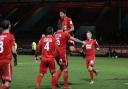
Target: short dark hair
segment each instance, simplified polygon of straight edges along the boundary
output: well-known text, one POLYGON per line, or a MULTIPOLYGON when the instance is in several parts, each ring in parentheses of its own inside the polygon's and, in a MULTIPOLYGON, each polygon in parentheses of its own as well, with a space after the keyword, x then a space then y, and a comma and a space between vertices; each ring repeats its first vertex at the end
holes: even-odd
POLYGON ((53 27, 50 26, 46 28, 45 33, 47 35, 51 34, 52 35, 54 30, 53 27))
POLYGON ((3 28, 1 26, 0 29, 0 35, 3 31, 3 28))
POLYGON ((2 25, 0 26, 4 29, 8 29, 11 24, 12 23, 8 20, 2 20, 0 25, 2 25))
POLYGON ((63 12, 65 14, 68 12, 64 9, 60 9, 59 13, 60 12, 63 12))
POLYGON ((89 32, 92 36, 92 32, 91 31, 87 31, 88 34, 89 32))

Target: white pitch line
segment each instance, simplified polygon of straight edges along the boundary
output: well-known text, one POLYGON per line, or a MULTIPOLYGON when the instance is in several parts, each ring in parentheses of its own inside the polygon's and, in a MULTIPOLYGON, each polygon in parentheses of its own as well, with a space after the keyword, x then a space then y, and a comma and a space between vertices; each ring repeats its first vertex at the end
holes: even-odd
POLYGON ((126 85, 128 85, 128 83, 123 83, 126 85))

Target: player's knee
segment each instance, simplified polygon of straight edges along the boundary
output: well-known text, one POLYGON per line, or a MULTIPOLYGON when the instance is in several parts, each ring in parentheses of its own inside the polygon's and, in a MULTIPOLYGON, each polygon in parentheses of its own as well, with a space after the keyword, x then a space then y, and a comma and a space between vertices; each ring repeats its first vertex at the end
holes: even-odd
POLYGON ((42 73, 38 74, 42 77, 44 74, 42 73))
POLYGON ((10 84, 11 85, 9 81, 6 81, 4 84, 5 87, 10 88, 10 84))
POLYGON ((93 67, 91 66, 89 66, 88 69, 88 71, 92 71, 93 67))
POLYGON ((50 75, 55 76, 56 75, 55 72, 56 71, 50 73, 52 74, 50 75))
POLYGON ((75 47, 73 46, 68 47, 71 49, 69 50, 73 52, 74 50, 75 52, 75 47))
POLYGON ((54 73, 52 73, 52 76, 56 76, 56 74, 54 73))
POLYGON ((64 68, 64 72, 68 72, 68 69, 66 68, 64 68))

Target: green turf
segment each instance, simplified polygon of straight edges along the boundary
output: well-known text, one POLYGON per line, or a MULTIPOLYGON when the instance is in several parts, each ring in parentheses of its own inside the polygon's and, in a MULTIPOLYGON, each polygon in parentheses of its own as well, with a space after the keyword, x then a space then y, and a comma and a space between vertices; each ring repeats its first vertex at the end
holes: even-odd
MULTIPOLYGON (((96 58, 95 67, 98 71, 99 69, 99 75, 95 77, 95 84, 91 85, 90 86, 88 79, 89 81, 89 76, 87 70, 85 66, 85 60, 80 57, 74 56, 76 57, 68 57, 69 59, 69 83, 72 88, 73 89, 128 89, 128 59, 126 58, 113 59, 111 58, 98 57, 96 58)), ((26 56, 20 55, 18 59, 19 63, 20 64, 16 67, 13 67, 13 76, 12 85, 11 89, 34 89, 35 87, 35 83, 36 77, 39 71, 39 62, 38 64, 34 64, 34 57, 32 56, 26 56)), ((48 74, 45 75, 42 81, 41 85, 41 89, 51 89, 51 77, 49 72, 48 70, 48 74)), ((63 82, 62 77, 60 80, 61 84, 63 82)))

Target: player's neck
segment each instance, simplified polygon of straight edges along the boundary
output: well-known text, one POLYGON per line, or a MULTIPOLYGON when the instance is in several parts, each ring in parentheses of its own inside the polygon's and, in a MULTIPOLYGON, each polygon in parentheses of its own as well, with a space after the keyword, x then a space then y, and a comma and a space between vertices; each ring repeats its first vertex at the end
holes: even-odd
POLYGON ((65 19, 67 16, 64 16, 65 19))
POLYGON ((62 20, 66 18, 68 16, 63 16, 65 17, 61 18, 62 20))
POLYGON ((9 29, 7 29, 2 32, 4 33, 10 33, 9 29))
POLYGON ((92 40, 92 38, 91 38, 87 40, 92 40))
POLYGON ((60 29, 59 28, 58 32, 62 32, 64 30, 60 29))
POLYGON ((52 36, 52 34, 47 34, 49 35, 45 35, 48 36, 52 36))

